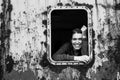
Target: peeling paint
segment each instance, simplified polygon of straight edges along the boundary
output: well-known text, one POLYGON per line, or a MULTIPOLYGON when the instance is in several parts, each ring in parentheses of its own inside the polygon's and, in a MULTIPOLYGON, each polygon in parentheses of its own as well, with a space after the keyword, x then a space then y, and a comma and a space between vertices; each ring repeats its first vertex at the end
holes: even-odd
POLYGON ((33 80, 31 79, 38 80, 77 80, 81 79, 88 80, 117 80, 117 74, 120 70, 119 69, 120 65, 119 56, 119 46, 120 24, 120 10, 119 5, 120 7, 120 1, 118 0, 47 0, 30 0, 32 1, 26 0, 1 0, 0 3, 1 4, 0 9, 0 23, 1 27, 0 32, 1 33, 0 40, 0 48, 2 60, 1 62, 5 69, 3 70, 4 76, 6 80, 12 78, 10 79, 20 80, 18 79, 25 80, 33 80), (47 35, 49 35, 49 32, 47 32, 47 15, 49 11, 47 11, 50 7, 54 7, 57 6, 85 6, 89 7, 92 11, 93 30, 94 30, 95 34, 93 38, 94 42, 95 42, 94 46, 95 46, 94 50, 95 54, 95 60, 92 66, 88 70, 84 72, 84 76, 79 69, 71 67, 72 66, 67 66, 63 68, 60 66, 54 67, 54 69, 58 71, 59 72, 57 72, 53 70, 53 65, 50 64, 47 59, 47 47, 48 45, 46 41, 47 35), (11 66, 12 67, 8 67, 10 65, 11 66), (14 65, 11 65, 11 63, 14 65))

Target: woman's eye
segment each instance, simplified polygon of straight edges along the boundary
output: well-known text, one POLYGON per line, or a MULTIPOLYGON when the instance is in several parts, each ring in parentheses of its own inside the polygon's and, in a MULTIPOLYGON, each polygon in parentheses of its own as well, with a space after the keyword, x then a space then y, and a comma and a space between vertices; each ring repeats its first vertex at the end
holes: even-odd
POLYGON ((80 38, 78 38, 78 40, 83 40, 80 38))
POLYGON ((73 40, 76 40, 76 38, 73 38, 73 40))

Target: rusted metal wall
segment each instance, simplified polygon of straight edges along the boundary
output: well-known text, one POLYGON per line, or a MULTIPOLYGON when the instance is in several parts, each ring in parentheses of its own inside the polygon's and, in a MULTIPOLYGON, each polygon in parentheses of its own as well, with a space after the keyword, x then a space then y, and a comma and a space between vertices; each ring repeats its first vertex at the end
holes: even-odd
POLYGON ((120 31, 120 1, 118 0, 1 0, 0 3, 1 4, 0 9, 0 23, 1 27, 0 32, 1 36, 0 37, 1 43, 0 41, 1 60, 3 76, 2 79, 9 80, 62 80, 80 80, 78 79, 87 80, 115 80, 119 78, 119 63, 120 63, 119 59, 120 55, 119 53, 120 47, 119 48, 120 42, 119 43, 120 37, 119 39, 120 31), (58 68, 54 68, 56 71, 53 70, 53 66, 50 66, 49 62, 44 61, 46 56, 46 44, 47 46, 46 39, 46 28, 47 26, 45 22, 47 18, 47 8, 48 6, 52 6, 52 7, 56 6, 59 2, 63 4, 64 7, 66 3, 67 4, 74 5, 75 3, 80 4, 88 4, 93 6, 92 10, 93 12, 93 29, 95 33, 94 42, 95 40, 95 49, 94 47, 95 55, 95 59, 94 63, 90 69, 86 72, 84 76, 80 76, 83 74, 78 70, 76 69, 71 67, 67 67, 63 69, 59 72, 56 72, 58 68))

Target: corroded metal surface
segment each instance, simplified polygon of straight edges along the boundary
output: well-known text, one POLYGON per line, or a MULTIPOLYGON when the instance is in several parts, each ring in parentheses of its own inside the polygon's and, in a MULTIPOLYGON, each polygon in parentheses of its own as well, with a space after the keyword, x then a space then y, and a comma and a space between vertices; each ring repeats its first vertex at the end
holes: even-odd
MULTIPOLYGON (((0 3, 1 4, 0 9, 0 23, 1 27, 0 32, 1 36, 0 37, 0 50, 2 58, 1 62, 4 67, 3 70, 5 79, 25 80, 38 80, 77 80, 81 79, 86 80, 113 80, 117 79, 117 75, 119 79, 119 46, 120 25, 120 1, 118 0, 1 0, 0 3), (95 37, 93 38, 95 43, 94 45, 95 47, 94 52, 95 50, 95 60, 93 65, 82 75, 84 73, 80 73, 79 69, 73 69, 75 68, 69 66, 64 68, 59 72, 55 72, 53 67, 46 61, 44 61, 46 58, 47 47, 48 45, 46 41, 46 35, 49 35, 49 32, 46 32, 47 16, 47 8, 51 6, 55 7, 56 6, 62 6, 71 5, 73 6, 86 5, 89 4, 93 6, 92 10, 93 12, 92 18, 93 24, 93 29, 95 33, 95 37), (12 65, 13 63, 13 66, 9 72, 8 66, 12 65), (57 3, 60 2, 60 4, 57 3)), ((59 70, 59 67, 56 67, 55 70, 59 70)))

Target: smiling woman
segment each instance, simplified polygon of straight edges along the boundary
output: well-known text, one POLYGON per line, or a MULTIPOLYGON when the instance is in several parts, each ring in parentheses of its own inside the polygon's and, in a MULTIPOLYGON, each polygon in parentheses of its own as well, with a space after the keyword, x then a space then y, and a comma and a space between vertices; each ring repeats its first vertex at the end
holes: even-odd
POLYGON ((86 60, 81 59, 79 59, 83 57, 80 57, 84 55, 88 56, 88 48, 86 47, 88 47, 87 43, 87 39, 86 41, 84 37, 83 39, 82 31, 81 30, 77 28, 78 29, 74 29, 73 31, 72 38, 70 42, 64 44, 57 52, 53 54, 53 59, 57 61, 72 61, 76 60, 77 61, 82 61, 84 62, 88 59, 86 57, 86 60))
POLYGON ((87 63, 89 60, 89 48, 88 43, 89 41, 88 36, 89 28, 88 23, 89 25, 91 21, 89 20, 90 15, 88 15, 88 11, 86 7, 84 6, 80 7, 70 8, 52 8, 48 15, 48 33, 50 30, 50 37, 47 39, 51 41, 48 41, 50 45, 48 53, 49 57, 48 58, 50 62, 56 65, 66 65, 73 64, 71 65, 82 64, 87 63))

